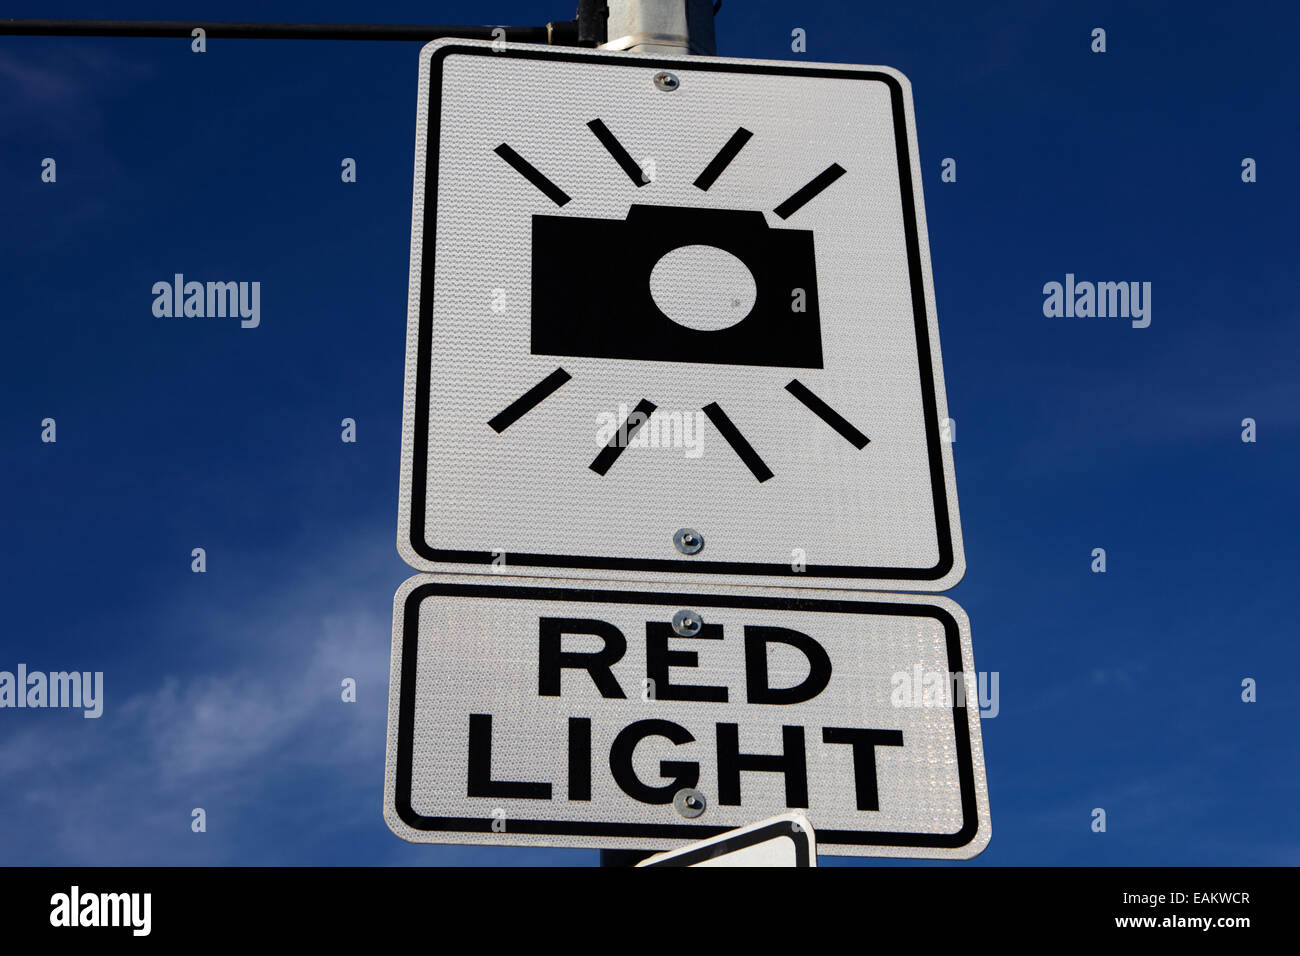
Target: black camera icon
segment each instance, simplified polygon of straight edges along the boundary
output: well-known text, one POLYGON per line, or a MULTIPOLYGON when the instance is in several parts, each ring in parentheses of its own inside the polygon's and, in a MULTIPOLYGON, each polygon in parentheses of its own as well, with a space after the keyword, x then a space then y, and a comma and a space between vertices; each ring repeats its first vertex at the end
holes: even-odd
POLYGON ((805 368, 823 368, 813 231, 769 227, 762 212, 633 204, 624 220, 541 215, 532 217, 532 304, 531 353, 542 355, 805 368), (710 246, 731 254, 747 268, 754 283, 754 303, 747 315, 728 327, 704 330, 679 324, 660 308, 651 292, 651 274, 664 255, 687 246, 710 246))

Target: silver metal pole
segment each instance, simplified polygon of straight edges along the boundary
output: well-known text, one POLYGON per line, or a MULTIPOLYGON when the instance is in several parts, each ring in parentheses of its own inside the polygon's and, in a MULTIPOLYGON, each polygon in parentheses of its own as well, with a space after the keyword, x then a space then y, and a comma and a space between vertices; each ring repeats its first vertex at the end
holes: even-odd
MULTIPOLYGON (((607 0, 609 10, 607 32, 608 41, 600 48, 645 53, 716 55, 716 45, 713 20, 716 0, 607 0)), ((601 867, 631 867, 653 854, 634 850, 600 850, 601 867)))
POLYGON ((606 49, 650 53, 691 54, 712 55, 717 54, 713 20, 715 0, 607 0, 609 10, 606 49))

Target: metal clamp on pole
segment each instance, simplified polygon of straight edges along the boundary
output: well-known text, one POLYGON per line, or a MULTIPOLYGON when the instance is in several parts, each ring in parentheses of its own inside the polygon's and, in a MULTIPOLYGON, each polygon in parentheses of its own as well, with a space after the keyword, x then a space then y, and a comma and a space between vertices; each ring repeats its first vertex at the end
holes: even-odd
POLYGON ((713 19, 718 6, 713 0, 608 0, 609 12, 606 41, 601 45, 604 49, 651 53, 716 55, 716 44, 713 19))

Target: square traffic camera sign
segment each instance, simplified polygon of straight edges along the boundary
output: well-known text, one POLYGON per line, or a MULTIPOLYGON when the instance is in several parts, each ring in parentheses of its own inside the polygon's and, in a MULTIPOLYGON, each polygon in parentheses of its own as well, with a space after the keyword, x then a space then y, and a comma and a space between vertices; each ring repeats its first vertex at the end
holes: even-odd
POLYGON ((939 591, 959 581, 964 565, 910 88, 903 75, 886 68, 613 53, 440 40, 422 51, 411 258, 399 550, 415 568, 630 580, 694 580, 939 591))

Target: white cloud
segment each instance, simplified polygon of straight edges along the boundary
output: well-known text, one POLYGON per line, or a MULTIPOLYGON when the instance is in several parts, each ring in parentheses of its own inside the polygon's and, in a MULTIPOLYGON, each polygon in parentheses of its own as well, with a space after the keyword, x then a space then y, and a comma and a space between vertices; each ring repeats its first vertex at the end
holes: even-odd
MULTIPOLYGON (((82 865, 246 862, 252 832, 267 825, 260 808, 292 800, 317 810, 300 816, 305 830, 353 825, 368 811, 379 827, 391 622, 386 612, 399 579, 384 594, 363 580, 387 574, 353 575, 354 587, 343 591, 336 579, 305 577, 287 588, 267 582, 252 591, 265 599, 208 619, 186 637, 229 647, 229 664, 214 674, 161 675, 155 686, 119 703, 112 698, 112 671, 106 673, 106 714, 95 722, 61 711, 7 711, 8 732, 0 738, 0 844, 6 847, 5 862, 82 865), (208 833, 190 832, 190 810, 198 805, 209 811, 208 833), (357 703, 342 702, 340 681, 347 676, 357 681, 357 703)), ((302 843, 288 834, 280 845, 263 847, 264 854, 290 853, 302 843)), ((127 651, 118 673, 129 670, 132 654, 127 651)))

